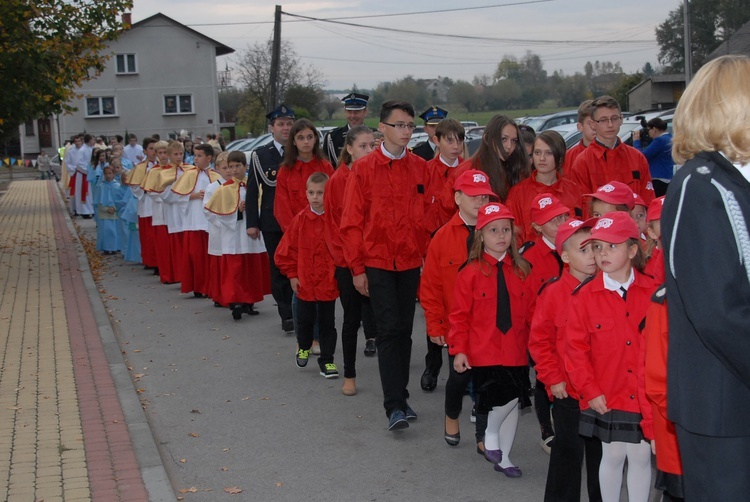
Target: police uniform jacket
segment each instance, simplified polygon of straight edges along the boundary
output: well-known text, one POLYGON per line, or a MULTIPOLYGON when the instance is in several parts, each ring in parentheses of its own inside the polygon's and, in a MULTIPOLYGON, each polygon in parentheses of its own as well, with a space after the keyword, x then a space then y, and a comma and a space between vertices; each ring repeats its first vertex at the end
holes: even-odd
POLYGON ((747 220, 750 215, 750 184, 734 166, 718 153, 704 152, 684 164, 677 172, 668 189, 661 218, 666 270, 667 301, 669 308, 668 399, 668 418, 690 432, 710 436, 749 436, 750 411, 750 243, 747 220))
POLYGON ((421 157, 427 161, 429 161, 435 158, 435 151, 431 145, 429 141, 425 141, 418 144, 412 149, 412 153, 421 157))
POLYGON ((337 166, 340 154, 345 142, 347 134, 349 130, 349 123, 343 126, 332 130, 327 133, 324 138, 324 150, 326 156, 333 166, 337 166))
POLYGON ((257 228, 264 232, 281 232, 281 228, 274 216, 274 207, 276 184, 279 166, 283 160, 273 141, 254 150, 252 154, 249 169, 246 197, 246 229, 257 228), (258 201, 260 197, 260 209, 258 201), (262 196, 260 191, 262 186, 262 196))

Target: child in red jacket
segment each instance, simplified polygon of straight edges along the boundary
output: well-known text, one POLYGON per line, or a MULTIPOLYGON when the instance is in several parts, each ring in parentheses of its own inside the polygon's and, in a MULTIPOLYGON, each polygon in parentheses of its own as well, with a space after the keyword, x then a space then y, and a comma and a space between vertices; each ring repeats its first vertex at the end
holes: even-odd
POLYGON ((587 472, 588 496, 591 502, 601 500, 598 473, 601 456, 601 444, 596 438, 584 438, 579 435, 580 411, 577 392, 571 384, 563 362, 565 350, 565 331, 567 320, 569 299, 573 290, 589 277, 596 273, 597 268, 591 244, 581 244, 589 238, 594 220, 583 221, 570 219, 558 227, 555 239, 556 251, 567 266, 560 277, 547 282, 538 295, 530 332, 529 351, 536 364, 537 378, 537 389, 546 387, 547 397, 553 402, 552 413, 555 424, 554 446, 551 450, 544 500, 552 501, 579 502, 581 494, 581 466, 585 453, 587 472))
MULTIPOLYGON (((520 251, 522 255, 532 266, 532 270, 527 280, 533 289, 533 293, 537 294, 542 286, 552 278, 562 276, 564 264, 555 248, 555 240, 558 228, 562 224, 570 217, 570 209, 561 203, 559 199, 550 193, 542 193, 533 198, 530 204, 530 217, 532 229, 537 235, 535 240, 524 243, 520 251)), ((537 381, 534 390, 534 407, 540 426, 541 437, 540 442, 542 449, 549 454, 554 441, 554 431, 551 419, 551 404, 547 396, 547 392, 543 381, 537 381)), ((532 387, 529 381, 528 388, 532 387)))
POLYGON ((333 173, 333 167, 323 156, 318 131, 312 122, 306 119, 298 119, 292 126, 284 152, 284 159, 279 167, 277 177, 273 213, 283 232, 286 232, 293 218, 302 210, 308 208, 305 193, 305 187, 310 175, 316 172, 322 172, 330 177, 333 173))
POLYGON ((327 379, 338 377, 338 371, 333 361, 337 338, 337 332, 335 326, 335 300, 339 297, 335 274, 335 264, 325 241, 324 193, 328 175, 319 172, 313 174, 308 178, 306 191, 309 207, 298 212, 285 232, 275 253, 275 259, 281 273, 290 279, 291 286, 298 299, 297 324, 298 349, 296 355, 296 365, 301 368, 307 365, 311 351, 314 327, 317 321, 319 328, 321 353, 318 359, 320 374, 327 379))
POLYGON ((646 252, 647 261, 645 273, 652 276, 656 284, 663 284, 665 281, 665 268, 664 257, 662 253, 661 228, 660 219, 665 197, 664 195, 653 200, 649 206, 647 213, 647 227, 646 232, 648 236, 648 244, 646 252))
POLYGON ((476 228, 477 234, 469 256, 469 263, 458 273, 450 318, 449 353, 454 356, 454 370, 459 373, 472 369, 472 380, 477 400, 477 413, 488 413, 485 435, 485 458, 494 464, 495 470, 509 477, 520 477, 523 473, 509 459, 518 423, 520 399, 524 393, 523 374, 528 372, 528 334, 534 297, 528 283, 524 280, 530 271, 530 266, 516 250, 513 229, 513 216, 506 206, 496 203, 491 203, 480 208, 476 228))
MULTIPOLYGON (((648 309, 644 331, 645 347, 645 369, 644 378, 646 395, 653 409, 654 445, 657 467, 655 487, 664 492, 663 501, 668 502, 676 502, 684 500, 683 471, 675 425, 667 417, 667 363, 668 341, 668 313, 666 299, 666 287, 662 285, 653 295, 652 302, 648 309)), ((652 201, 652 205, 658 201, 663 196, 652 201)))
MULTIPOLYGON (((428 351, 425 361, 427 367, 422 379, 427 375, 432 379, 433 390, 442 364, 442 351, 447 342, 449 331, 449 316, 451 309, 456 278, 460 268, 466 263, 470 249, 473 244, 479 208, 488 202, 495 195, 491 190, 488 177, 483 172, 475 170, 467 170, 456 179, 455 188, 455 203, 459 210, 449 221, 436 232, 430 243, 422 272, 419 291, 420 303, 424 311, 428 338, 428 351)), ((461 412, 463 396, 470 379, 470 373, 458 374, 453 369, 453 357, 449 357, 449 374, 445 392, 445 422, 444 437, 447 443, 452 446, 458 445, 460 440, 459 423, 458 418, 461 412)), ((478 446, 481 450, 483 429, 477 435, 478 446)))
POLYGON ((612 181, 601 186, 593 193, 583 195, 582 198, 590 198, 590 204, 586 205, 583 213, 595 217, 599 217, 609 212, 618 211, 626 211, 629 215, 635 206, 635 199, 634 194, 630 187, 623 183, 615 181, 612 181))
POLYGON ((593 228, 591 235, 596 262, 601 271, 597 275, 581 284, 571 295, 566 333, 567 344, 564 361, 572 386, 578 391, 581 410, 580 434, 586 437, 598 437, 602 442, 602 457, 599 474, 603 502, 619 501, 625 459, 628 463, 627 485, 630 501, 648 501, 651 476, 651 451, 647 439, 652 439, 651 407, 647 405, 644 386, 640 377, 642 362, 640 351, 641 333, 651 296, 655 288, 652 278, 641 273, 645 261, 638 242, 640 234, 636 224, 627 212, 610 212, 601 217, 593 228))

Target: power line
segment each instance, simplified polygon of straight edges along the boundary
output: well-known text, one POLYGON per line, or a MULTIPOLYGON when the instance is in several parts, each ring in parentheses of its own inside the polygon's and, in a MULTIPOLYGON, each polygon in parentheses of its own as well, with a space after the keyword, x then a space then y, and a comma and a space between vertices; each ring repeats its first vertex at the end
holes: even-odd
MULTIPOLYGON (((358 19, 393 17, 433 14, 477 10, 523 5, 538 3, 550 2, 556 0, 526 0, 511 3, 459 8, 437 10, 408 12, 402 13, 378 14, 369 15, 349 16, 326 18, 325 21, 334 21, 358 19)), ((256 21, 254 22, 237 22, 215 23, 202 23, 190 24, 186 26, 218 26, 241 25, 266 24, 272 24, 274 21, 256 21)), ((296 19, 288 22, 308 22, 313 19, 296 19)), ((291 15, 289 14, 284 12, 284 14, 291 15)))
POLYGON ((360 24, 313 17, 294 14, 282 11, 282 13, 290 17, 335 24, 398 33, 404 33, 412 35, 419 35, 444 38, 491 41, 513 44, 534 45, 578 45, 601 44, 652 44, 654 40, 538 40, 506 38, 488 37, 417 31, 367 25, 360 24))

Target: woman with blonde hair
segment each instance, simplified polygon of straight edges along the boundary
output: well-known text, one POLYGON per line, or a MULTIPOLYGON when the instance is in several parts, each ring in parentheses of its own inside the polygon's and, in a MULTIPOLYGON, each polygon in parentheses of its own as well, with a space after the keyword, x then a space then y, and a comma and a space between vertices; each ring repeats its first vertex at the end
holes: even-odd
POLYGON ((661 219, 666 269, 666 295, 668 308, 669 338, 667 361, 668 417, 675 423, 683 468, 684 491, 687 500, 747 500, 750 489, 750 428, 750 286, 750 237, 747 223, 750 218, 750 126, 750 57, 732 55, 718 58, 702 67, 683 94, 674 116, 673 157, 681 166, 668 188, 661 219))

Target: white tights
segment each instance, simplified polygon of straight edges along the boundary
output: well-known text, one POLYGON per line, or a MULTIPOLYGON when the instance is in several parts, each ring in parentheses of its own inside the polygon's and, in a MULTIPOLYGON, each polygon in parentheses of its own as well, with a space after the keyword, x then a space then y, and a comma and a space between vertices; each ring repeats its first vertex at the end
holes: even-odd
POLYGON ((515 465, 509 459, 514 440, 518 423, 519 412, 518 407, 518 399, 515 399, 502 406, 496 406, 489 412, 486 431, 484 440, 486 449, 493 450, 501 449, 503 455, 500 465, 504 469, 515 465))
POLYGON ((629 502, 648 502, 651 483, 651 449, 649 443, 644 440, 637 444, 621 442, 602 443, 602 458, 599 470, 599 476, 602 498, 603 502, 620 502, 620 497, 624 463, 627 458, 628 463, 627 484, 629 502))

